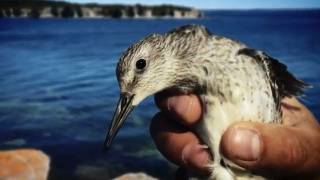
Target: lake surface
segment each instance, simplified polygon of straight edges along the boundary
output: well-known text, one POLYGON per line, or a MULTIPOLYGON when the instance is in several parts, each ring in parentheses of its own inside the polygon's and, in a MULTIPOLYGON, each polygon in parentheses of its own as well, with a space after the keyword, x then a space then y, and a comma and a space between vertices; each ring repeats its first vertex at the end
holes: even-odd
POLYGON ((102 153, 102 146, 107 128, 111 120, 118 96, 119 90, 115 75, 115 66, 122 52, 131 44, 151 33, 163 33, 177 26, 193 23, 207 26, 213 33, 239 40, 250 46, 264 51, 286 64, 291 71, 299 78, 311 84, 314 88, 307 91, 302 100, 314 113, 320 120, 320 11, 206 11, 208 18, 197 20, 52 20, 0 19, 0 149, 29 148, 38 148, 49 154, 52 161, 51 166, 50 179, 106 179, 130 171, 143 171, 160 178, 172 178, 175 166, 167 162, 157 151, 149 135, 148 130, 151 118, 157 111, 153 103, 153 98, 148 99, 134 111, 118 135, 111 150, 107 153, 102 153))

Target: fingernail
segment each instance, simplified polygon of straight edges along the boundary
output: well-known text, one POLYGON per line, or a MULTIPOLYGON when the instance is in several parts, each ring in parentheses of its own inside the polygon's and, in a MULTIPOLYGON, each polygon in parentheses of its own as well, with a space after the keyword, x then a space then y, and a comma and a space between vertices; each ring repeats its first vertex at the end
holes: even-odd
POLYGON ((231 149, 227 152, 231 153, 230 156, 237 159, 245 161, 254 161, 259 159, 261 152, 261 142, 260 137, 257 133, 252 130, 244 129, 235 129, 233 130, 232 130, 228 139, 228 147, 226 148, 231 149))
POLYGON ((189 167, 194 167, 202 169, 202 168, 205 169, 207 164, 210 162, 210 157, 208 151, 208 146, 204 145, 194 144, 189 144, 185 146, 182 152, 182 159, 183 163, 189 167))

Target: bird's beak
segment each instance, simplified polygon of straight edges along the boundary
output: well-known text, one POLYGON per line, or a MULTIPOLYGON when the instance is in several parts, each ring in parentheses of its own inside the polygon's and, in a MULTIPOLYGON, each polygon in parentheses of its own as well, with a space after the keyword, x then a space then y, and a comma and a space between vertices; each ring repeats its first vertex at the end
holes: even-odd
POLYGON ((104 147, 105 150, 109 149, 111 145, 113 140, 117 134, 117 133, 130 113, 133 110, 134 106, 132 105, 132 101, 134 96, 133 94, 125 93, 121 93, 120 96, 120 98, 118 102, 117 107, 115 112, 110 126, 109 127, 108 133, 105 140, 104 147))

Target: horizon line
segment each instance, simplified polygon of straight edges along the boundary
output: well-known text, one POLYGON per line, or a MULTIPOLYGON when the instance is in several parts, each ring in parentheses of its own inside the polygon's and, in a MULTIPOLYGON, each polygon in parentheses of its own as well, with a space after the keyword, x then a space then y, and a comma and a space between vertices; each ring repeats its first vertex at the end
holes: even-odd
POLYGON ((208 11, 213 10, 237 10, 241 11, 254 10, 320 10, 320 7, 293 7, 283 8, 279 7, 281 8, 210 8, 206 9, 202 8, 198 8, 196 9, 208 11))

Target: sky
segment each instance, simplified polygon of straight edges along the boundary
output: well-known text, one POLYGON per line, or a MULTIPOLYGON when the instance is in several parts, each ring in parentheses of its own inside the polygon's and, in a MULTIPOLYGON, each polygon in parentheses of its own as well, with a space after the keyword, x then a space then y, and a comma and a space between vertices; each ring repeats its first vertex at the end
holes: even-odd
POLYGON ((136 4, 136 3, 152 5, 161 4, 172 4, 188 6, 195 7, 201 9, 252 9, 261 8, 265 9, 276 8, 320 8, 320 0, 66 0, 64 1, 72 2, 85 3, 92 2, 106 4, 112 4, 116 3, 123 4, 136 4))

